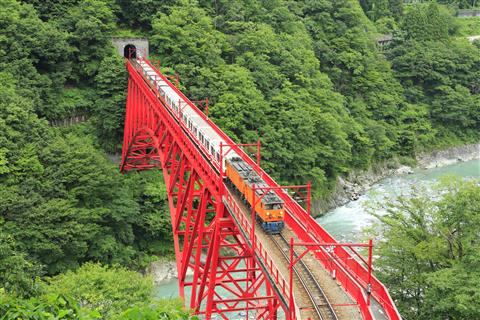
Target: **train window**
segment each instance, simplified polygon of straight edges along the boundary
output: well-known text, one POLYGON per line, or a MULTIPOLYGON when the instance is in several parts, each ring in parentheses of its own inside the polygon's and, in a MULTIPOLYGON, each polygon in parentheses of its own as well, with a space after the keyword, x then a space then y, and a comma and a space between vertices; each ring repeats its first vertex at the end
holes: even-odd
POLYGON ((220 156, 218 152, 217 151, 216 156, 217 161, 220 161, 220 156))
POLYGON ((206 140, 205 143, 206 149, 209 150, 210 149, 210 145, 208 140, 206 140))
POLYGON ((211 145, 211 150, 210 151, 213 156, 215 153, 214 147, 212 146, 211 145))

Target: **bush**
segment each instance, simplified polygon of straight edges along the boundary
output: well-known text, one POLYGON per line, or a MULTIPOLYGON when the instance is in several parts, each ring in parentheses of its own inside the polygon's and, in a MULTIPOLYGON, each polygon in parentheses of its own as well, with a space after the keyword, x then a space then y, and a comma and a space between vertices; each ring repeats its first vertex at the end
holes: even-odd
POLYGON ((52 278, 48 279, 48 283, 44 284, 44 289, 47 294, 54 295, 71 296, 77 301, 79 301, 81 306, 89 309, 98 311, 104 318, 110 318, 117 314, 121 313, 138 304, 143 304, 153 301, 153 281, 147 277, 144 277, 138 273, 121 267, 112 267, 110 268, 93 263, 87 263, 74 272, 68 272, 52 278))

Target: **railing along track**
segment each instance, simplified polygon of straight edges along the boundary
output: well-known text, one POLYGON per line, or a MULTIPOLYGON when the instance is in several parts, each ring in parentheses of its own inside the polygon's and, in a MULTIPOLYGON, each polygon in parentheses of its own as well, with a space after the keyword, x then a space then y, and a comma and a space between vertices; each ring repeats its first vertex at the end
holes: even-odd
MULTIPOLYGON (((293 270, 309 297, 313 305, 314 309, 320 320, 339 320, 332 306, 320 285, 315 277, 302 260, 301 258, 294 266, 293 270)), ((289 243, 282 234, 271 235, 272 241, 277 247, 287 262, 290 263, 290 256, 289 258, 290 247, 289 243)), ((294 258, 299 257, 294 248, 294 258)))

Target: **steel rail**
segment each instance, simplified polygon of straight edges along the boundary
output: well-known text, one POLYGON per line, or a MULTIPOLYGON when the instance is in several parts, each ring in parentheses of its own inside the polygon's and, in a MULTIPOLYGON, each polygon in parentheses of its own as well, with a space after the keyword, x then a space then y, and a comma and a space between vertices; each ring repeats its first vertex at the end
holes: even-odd
MULTIPOLYGON (((320 320, 339 320, 332 306, 323 290, 315 277, 302 260, 301 258, 297 263, 300 267, 293 266, 293 270, 309 297, 320 320), (321 305, 316 302, 314 289, 316 292, 321 301, 321 305), (301 273, 302 271, 310 279, 304 279, 301 273), (307 284, 308 280, 313 285, 313 289, 307 284), (303 269, 301 271, 297 269, 303 269)), ((289 243, 282 234, 278 234, 270 236, 274 243, 281 252, 286 261, 290 263, 286 250, 290 250, 290 245, 289 243), (281 239, 283 245, 279 243, 278 239, 281 239)), ((294 249, 294 256, 298 258, 298 256, 294 249)))

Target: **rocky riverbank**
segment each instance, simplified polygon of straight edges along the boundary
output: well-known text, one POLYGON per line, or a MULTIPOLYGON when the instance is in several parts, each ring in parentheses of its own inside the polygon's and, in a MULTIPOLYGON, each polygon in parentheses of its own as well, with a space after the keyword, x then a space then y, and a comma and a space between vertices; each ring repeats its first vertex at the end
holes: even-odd
POLYGON ((476 143, 478 144, 473 144, 455 147, 423 154, 419 155, 417 158, 418 166, 423 169, 428 169, 452 164, 458 162, 463 162, 472 160, 480 158, 480 143, 476 143))
MULTIPOLYGON (((157 285, 163 281, 175 278, 178 278, 176 263, 176 261, 163 259, 153 262, 147 269, 146 267, 145 273, 153 278, 155 284, 157 285)), ((192 275, 191 269, 187 270, 187 275, 192 275)))
MULTIPOLYGON (((347 177, 339 177, 333 193, 328 199, 314 201, 312 205, 314 213, 318 216, 323 214, 337 207, 342 206, 351 201, 355 201, 363 194, 374 184, 383 179, 389 176, 413 173, 413 167, 402 165, 397 161, 391 159, 390 162, 378 164, 368 170, 356 171, 352 171, 347 177)), ((449 165, 456 162, 480 159, 480 143, 467 145, 459 146, 418 155, 416 159, 417 167, 423 169, 427 169, 449 165)))

